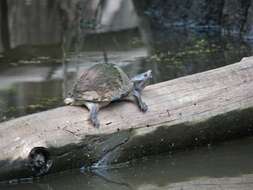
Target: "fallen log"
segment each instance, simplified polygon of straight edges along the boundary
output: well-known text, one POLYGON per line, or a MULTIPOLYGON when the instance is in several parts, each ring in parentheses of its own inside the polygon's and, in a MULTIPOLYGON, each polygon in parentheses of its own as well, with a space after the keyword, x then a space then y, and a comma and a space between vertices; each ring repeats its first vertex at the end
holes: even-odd
POLYGON ((117 102, 99 111, 99 118, 101 125, 100 129, 93 128, 88 119, 88 112, 85 108, 70 106, 66 106, 43 112, 22 117, 9 121, 0 124, 0 180, 7 180, 16 178, 33 176, 56 172, 73 168, 93 166, 93 168, 98 168, 127 161, 148 155, 171 151, 188 147, 201 145, 252 134, 253 126, 253 56, 232 65, 204 72, 149 86, 143 92, 143 98, 149 107, 148 113, 141 113, 134 104, 127 102, 117 102))

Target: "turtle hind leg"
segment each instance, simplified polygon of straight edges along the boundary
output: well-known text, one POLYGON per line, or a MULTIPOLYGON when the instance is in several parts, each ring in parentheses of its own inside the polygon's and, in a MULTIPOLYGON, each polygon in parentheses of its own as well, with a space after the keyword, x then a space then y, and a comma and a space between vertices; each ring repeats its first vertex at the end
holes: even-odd
POLYGON ((90 115, 90 120, 94 127, 99 128, 100 124, 98 118, 97 119, 99 108, 98 104, 90 102, 86 102, 88 103, 85 103, 86 107, 89 109, 90 115))
POLYGON ((138 90, 133 90, 133 95, 135 98, 137 102, 138 106, 142 112, 146 112, 148 109, 148 107, 145 102, 142 101, 141 94, 138 90))

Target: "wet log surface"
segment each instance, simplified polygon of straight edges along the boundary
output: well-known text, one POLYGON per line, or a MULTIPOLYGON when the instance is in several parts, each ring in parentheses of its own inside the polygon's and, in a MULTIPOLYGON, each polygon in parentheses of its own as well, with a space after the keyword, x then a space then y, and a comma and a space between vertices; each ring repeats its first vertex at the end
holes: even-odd
POLYGON ((99 129, 93 128, 88 119, 88 112, 85 108, 68 106, 22 117, 0 124, 0 180, 6 180, 10 179, 51 173, 84 166, 103 167, 112 164, 117 164, 141 157, 200 145, 252 134, 253 126, 253 57, 243 59, 241 62, 224 67, 164 82, 146 87, 143 92, 143 98, 150 109, 145 113, 140 112, 135 104, 128 102, 116 102, 98 112, 101 125, 99 129), (41 165, 33 162, 41 159, 42 155, 41 165))

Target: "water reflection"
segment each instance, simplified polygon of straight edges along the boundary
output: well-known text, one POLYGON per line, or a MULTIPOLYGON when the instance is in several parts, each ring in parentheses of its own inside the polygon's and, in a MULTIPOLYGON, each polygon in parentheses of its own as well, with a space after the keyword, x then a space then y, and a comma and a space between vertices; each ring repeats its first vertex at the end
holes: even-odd
POLYGON ((2 117, 2 120, 32 113, 40 111, 61 105, 62 105, 61 82, 60 80, 56 80, 52 81, 48 80, 49 81, 31 82, 32 81, 27 82, 23 82, 14 84, 10 89, 6 90, 0 90, 0 117, 2 117))
MULTIPOLYGON (((71 190, 92 189, 96 190, 105 189, 111 190, 116 189, 157 189, 161 190, 170 189, 178 189, 182 188, 187 184, 192 186, 197 185, 194 189, 198 189, 198 185, 202 184, 202 189, 207 185, 212 185, 213 188, 222 187, 219 183, 219 180, 223 180, 226 176, 226 184, 233 183, 233 178, 240 180, 243 185, 243 181, 247 181, 247 175, 253 174, 253 167, 251 163, 251 159, 253 155, 252 147, 253 145, 253 138, 230 142, 217 146, 211 146, 191 151, 168 155, 163 155, 154 157, 146 158, 129 163, 127 167, 102 172, 98 175, 87 173, 81 173, 78 171, 71 171, 46 177, 36 182, 29 184, 10 185, 4 186, 4 189, 22 190, 24 189, 39 190, 71 190), (209 181, 205 184, 208 178, 216 180, 213 184, 209 181), (245 175, 244 179, 237 178, 243 175, 245 175)), ((249 183, 247 187, 252 187, 249 183)))
POLYGON ((154 30, 152 34, 153 42, 149 49, 151 49, 151 53, 148 57, 140 58, 136 64, 127 66, 127 71, 133 75, 137 74, 137 72, 142 72, 151 67, 155 74, 154 78, 154 82, 160 82, 183 76, 216 68, 240 61, 242 57, 252 55, 252 45, 238 38, 222 37, 216 33, 199 33, 180 30, 174 30, 158 31, 154 30), (135 71, 136 66, 139 69, 135 71))

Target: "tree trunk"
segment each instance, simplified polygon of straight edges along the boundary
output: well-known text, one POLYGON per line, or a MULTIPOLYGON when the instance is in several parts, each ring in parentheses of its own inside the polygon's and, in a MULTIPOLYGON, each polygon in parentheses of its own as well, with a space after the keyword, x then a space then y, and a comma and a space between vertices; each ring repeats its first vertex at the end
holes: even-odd
POLYGON ((135 104, 128 102, 114 103, 98 112, 101 125, 99 129, 93 127, 89 122, 87 109, 79 107, 67 106, 11 120, 0 124, 0 180, 50 173, 83 166, 101 167, 124 162, 141 157, 186 148, 248 135, 252 135, 253 125, 253 57, 243 59, 240 63, 164 82, 146 87, 143 92, 143 98, 150 109, 145 113, 140 112, 135 104), (38 159, 43 158, 40 166, 38 159))
POLYGON ((8 4, 7 0, 1 0, 0 3, 0 25, 1 33, 0 31, 1 36, 0 37, 1 37, 0 41, 2 41, 2 45, 5 50, 8 50, 10 47, 10 41, 9 30, 8 13, 8 4))

